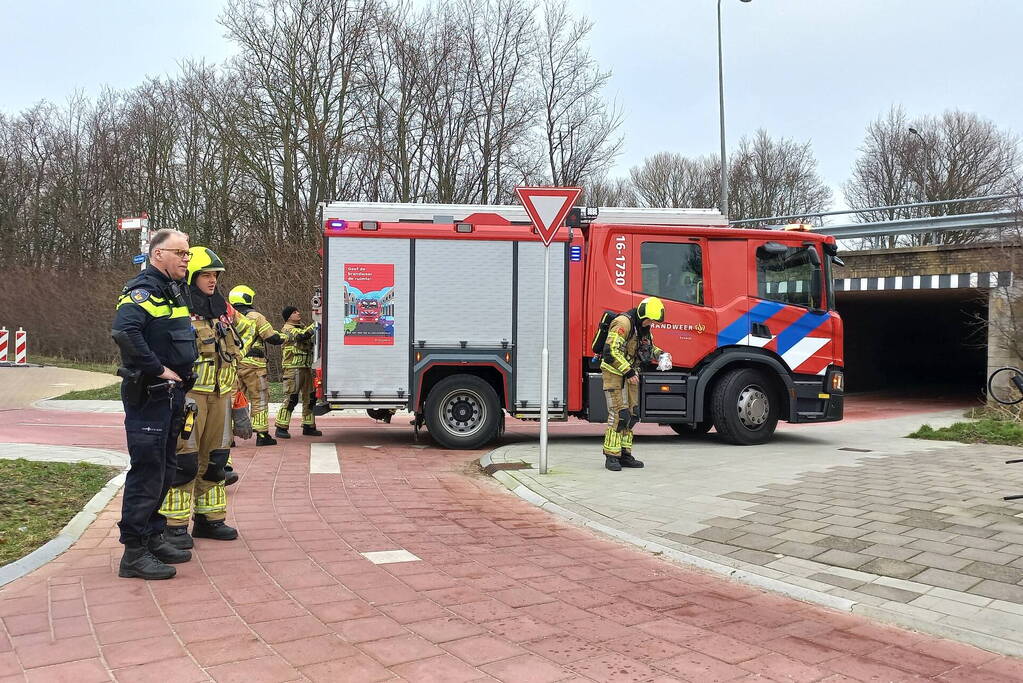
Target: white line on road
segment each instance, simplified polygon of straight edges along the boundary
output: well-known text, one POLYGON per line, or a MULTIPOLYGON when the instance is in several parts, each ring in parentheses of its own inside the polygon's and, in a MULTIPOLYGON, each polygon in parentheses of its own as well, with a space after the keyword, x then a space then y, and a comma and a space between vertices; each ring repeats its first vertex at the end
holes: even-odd
POLYGON ((312 443, 310 450, 310 473, 340 474, 341 470, 339 456, 337 452, 335 444, 329 443, 312 443))

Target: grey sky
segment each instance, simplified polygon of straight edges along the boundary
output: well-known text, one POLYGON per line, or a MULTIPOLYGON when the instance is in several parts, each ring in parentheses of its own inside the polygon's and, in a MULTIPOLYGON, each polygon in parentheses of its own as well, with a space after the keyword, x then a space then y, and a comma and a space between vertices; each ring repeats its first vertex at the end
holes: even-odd
MULTIPOLYGON (((751 0, 723 0, 727 129, 729 144, 763 126, 774 136, 811 140, 824 178, 837 190, 848 174, 867 123, 894 103, 902 104, 911 116, 957 108, 974 111, 1017 133, 1023 133, 1023 3, 1018 0, 751 0)), ((45 0, 0 0, 4 30, 0 34, 0 110, 12 114, 44 98, 61 104, 77 87, 94 95, 103 84, 129 88, 150 75, 176 73, 178 60, 189 57, 220 61, 232 52, 215 20, 223 0, 100 0, 92 2, 45 0)), ((615 170, 621 174, 650 154, 664 149, 692 155, 717 153, 718 137, 715 0, 569 0, 570 5, 594 21, 591 49, 601 64, 615 72, 608 93, 625 110, 625 148, 615 170)))

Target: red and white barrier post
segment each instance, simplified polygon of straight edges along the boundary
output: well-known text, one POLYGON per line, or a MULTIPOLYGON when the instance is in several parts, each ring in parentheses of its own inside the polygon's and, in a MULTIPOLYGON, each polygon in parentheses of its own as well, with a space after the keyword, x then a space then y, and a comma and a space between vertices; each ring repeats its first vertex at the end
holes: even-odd
POLYGON ((0 327, 0 363, 4 363, 8 362, 8 349, 9 331, 4 327, 0 327))
POLYGON ((27 332, 19 327, 15 334, 15 365, 27 365, 27 332))

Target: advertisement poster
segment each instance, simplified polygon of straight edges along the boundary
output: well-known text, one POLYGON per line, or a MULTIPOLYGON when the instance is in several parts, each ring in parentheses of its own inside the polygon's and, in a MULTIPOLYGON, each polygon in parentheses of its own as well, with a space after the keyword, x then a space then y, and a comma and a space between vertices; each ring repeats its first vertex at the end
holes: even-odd
POLYGON ((394 345, 394 264, 345 263, 344 268, 345 328, 344 345, 394 345))

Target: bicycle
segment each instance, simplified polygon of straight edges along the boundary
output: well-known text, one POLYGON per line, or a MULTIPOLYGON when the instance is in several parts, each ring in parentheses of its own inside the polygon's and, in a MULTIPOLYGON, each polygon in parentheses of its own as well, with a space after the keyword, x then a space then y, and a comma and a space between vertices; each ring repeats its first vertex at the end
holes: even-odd
POLYGON ((988 396, 1003 405, 1016 405, 1023 401, 1023 371, 1015 367, 1007 366, 996 369, 989 377, 987 385, 988 396))

